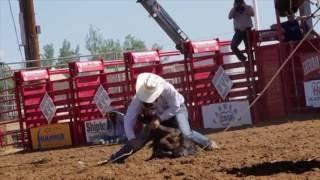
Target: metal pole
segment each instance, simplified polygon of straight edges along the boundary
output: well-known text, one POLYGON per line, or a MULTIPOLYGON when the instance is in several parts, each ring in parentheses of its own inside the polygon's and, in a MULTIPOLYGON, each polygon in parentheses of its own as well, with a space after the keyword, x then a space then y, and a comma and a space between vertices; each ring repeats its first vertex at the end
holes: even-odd
POLYGON ((257 30, 261 29, 260 28, 259 13, 258 5, 258 1, 256 0, 252 0, 253 2, 253 6, 255 14, 254 18, 255 28, 257 30))
MULTIPOLYGON (((311 9, 311 4, 307 1, 306 0, 300 8, 299 7, 300 16, 310 16, 312 14, 311 9)), ((312 18, 308 18, 306 21, 308 27, 312 27, 313 25, 312 18)))
POLYGON ((276 16, 277 27, 276 30, 277 30, 277 34, 279 41, 280 41, 282 37, 281 26, 280 18, 278 10, 276 9, 276 5, 278 0, 274 0, 274 5, 275 9, 274 7, 276 16))
POLYGON ((4 69, 4 63, 0 62, 0 78, 4 78, 5 77, 4 74, 5 70, 4 69))
MULTIPOLYGON (((4 63, 0 62, 0 77, 1 79, 5 77, 4 72, 4 63)), ((0 109, 2 110, 3 108, 3 111, 6 111, 5 106, 2 102, 0 105, 0 109)), ((5 117, 2 117, 2 114, 0 114, 0 122, 2 119, 3 118, 5 117)), ((0 101, 2 101, 2 95, 0 92, 0 101)), ((0 85, 2 85, 2 83, 0 80, 0 85)), ((0 88, 1 91, 3 89, 1 88, 0 88)), ((5 83, 4 86, 6 86, 5 83)), ((5 79, 4 82, 6 81, 5 79)), ((0 141, 1 143, 1 138, 0 141)), ((4 88, 5 90, 5 87, 4 88)))

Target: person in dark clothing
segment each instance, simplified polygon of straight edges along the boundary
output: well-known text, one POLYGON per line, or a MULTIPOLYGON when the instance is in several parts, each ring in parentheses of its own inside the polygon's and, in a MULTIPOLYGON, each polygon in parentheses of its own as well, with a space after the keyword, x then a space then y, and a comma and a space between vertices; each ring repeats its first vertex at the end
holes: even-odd
POLYGON ((286 18, 288 18, 288 21, 281 23, 282 29, 283 27, 284 38, 284 42, 295 41, 301 40, 303 38, 299 23, 295 18, 294 15, 290 15, 286 18))
MULTIPOLYGON (((283 33, 283 37, 284 36, 282 41, 284 42, 297 41, 302 39, 303 37, 301 29, 299 23, 295 18, 294 14, 287 16, 288 20, 284 22, 281 23, 281 29, 283 33)), ((271 29, 276 29, 277 25, 276 24, 271 26, 271 29)))

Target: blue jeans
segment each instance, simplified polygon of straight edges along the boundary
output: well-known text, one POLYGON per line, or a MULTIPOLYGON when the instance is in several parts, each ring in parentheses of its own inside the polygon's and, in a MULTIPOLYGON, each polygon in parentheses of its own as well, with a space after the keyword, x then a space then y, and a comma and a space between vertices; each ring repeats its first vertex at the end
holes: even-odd
POLYGON ((188 116, 188 112, 186 106, 184 105, 182 105, 180 109, 176 115, 176 119, 178 124, 179 129, 185 137, 189 138, 202 148, 204 148, 211 144, 211 143, 210 139, 198 132, 194 130, 192 130, 189 124, 188 116))
POLYGON ((246 58, 243 54, 239 49, 238 47, 243 40, 245 45, 246 51, 248 48, 248 43, 247 32, 245 31, 235 30, 235 33, 232 39, 231 46, 231 48, 233 52, 241 62, 243 62, 247 59, 246 58))

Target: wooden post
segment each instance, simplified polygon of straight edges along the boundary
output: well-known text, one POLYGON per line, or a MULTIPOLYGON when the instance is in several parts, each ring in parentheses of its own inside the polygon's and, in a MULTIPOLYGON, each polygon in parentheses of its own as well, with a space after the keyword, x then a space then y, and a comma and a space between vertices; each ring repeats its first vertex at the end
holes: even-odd
MULTIPOLYGON (((38 34, 37 34, 35 18, 34 7, 33 0, 19 0, 20 8, 20 10, 23 15, 24 28, 25 36, 25 42, 24 46, 25 56, 26 61, 31 60, 40 60, 39 51, 38 34)), ((40 67, 40 61, 36 61, 36 62, 27 63, 27 67, 40 67)))

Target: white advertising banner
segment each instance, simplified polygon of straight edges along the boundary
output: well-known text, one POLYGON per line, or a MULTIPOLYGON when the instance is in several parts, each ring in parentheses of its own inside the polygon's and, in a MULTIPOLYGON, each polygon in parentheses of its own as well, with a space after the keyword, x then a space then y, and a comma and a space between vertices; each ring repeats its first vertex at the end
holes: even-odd
POLYGON ((102 139, 105 139, 114 135, 114 129, 113 124, 110 120, 104 119, 98 119, 96 120, 86 121, 85 123, 86 139, 88 143, 95 143, 102 139))
POLYGON ((245 125, 252 125, 251 114, 249 110, 249 105, 248 101, 236 101, 234 102, 229 102, 213 104, 202 106, 202 111, 203 123, 205 128, 214 128, 212 129, 224 128, 228 127, 231 123, 231 127, 235 127, 245 125))
POLYGON ((225 73, 224 69, 220 66, 218 70, 216 72, 212 80, 212 82, 217 91, 222 98, 225 99, 231 89, 233 84, 231 80, 227 74, 225 73))
POLYGON ((320 80, 313 80, 315 81, 310 81, 304 82, 305 97, 306 101, 306 106, 316 107, 320 107, 320 80))

